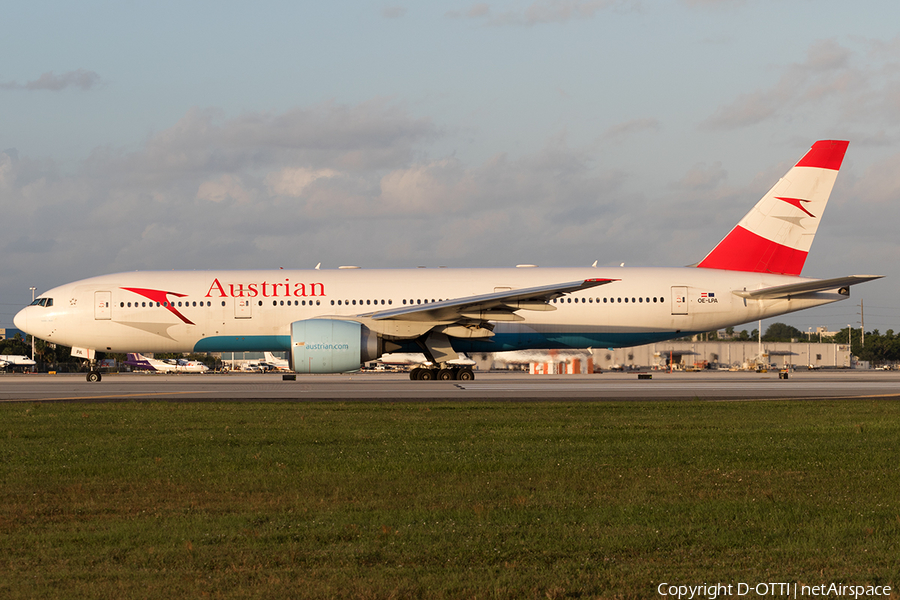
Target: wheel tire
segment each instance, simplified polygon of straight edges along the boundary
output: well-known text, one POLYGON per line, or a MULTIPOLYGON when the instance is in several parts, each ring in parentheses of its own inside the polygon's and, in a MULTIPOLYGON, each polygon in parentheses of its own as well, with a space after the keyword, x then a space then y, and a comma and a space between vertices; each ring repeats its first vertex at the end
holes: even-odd
POLYGON ((455 370, 451 369, 441 369, 438 373, 437 379, 443 381, 447 381, 456 379, 456 374, 455 370))
POLYGON ((417 380, 419 379, 418 375, 421 370, 422 369, 417 367, 410 370, 409 375, 410 380, 417 380))
POLYGON ((91 383, 98 383, 102 380, 101 375, 98 371, 91 371, 86 375, 86 380, 91 383))
POLYGON ((430 369, 421 369, 418 375, 418 380, 423 381, 430 381, 435 379, 435 372, 430 369))
POLYGON ((460 370, 457 375, 457 379, 461 381, 472 381, 475 377, 474 373, 471 368, 466 367, 461 369, 460 370))

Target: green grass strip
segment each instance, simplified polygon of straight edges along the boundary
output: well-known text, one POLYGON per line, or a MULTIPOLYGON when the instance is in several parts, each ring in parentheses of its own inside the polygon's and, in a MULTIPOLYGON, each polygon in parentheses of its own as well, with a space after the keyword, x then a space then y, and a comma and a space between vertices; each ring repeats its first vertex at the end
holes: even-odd
POLYGON ((819 401, 815 402, 541 403, 310 403, 0 404, 0 598, 54 597, 104 599, 141 598, 651 598, 660 582, 689 584, 770 581, 807 583, 898 584, 900 567, 900 403, 885 401, 819 401))

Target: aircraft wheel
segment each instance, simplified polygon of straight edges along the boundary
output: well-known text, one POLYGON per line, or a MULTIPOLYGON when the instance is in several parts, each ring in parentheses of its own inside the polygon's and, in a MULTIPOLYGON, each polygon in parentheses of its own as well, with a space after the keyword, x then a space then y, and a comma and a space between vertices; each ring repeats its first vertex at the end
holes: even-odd
POLYGON ((440 369, 437 376, 437 379, 443 381, 447 381, 451 380, 456 379, 456 371, 453 369, 440 369))
POLYGON ((465 367, 460 369, 457 375, 457 379, 463 381, 471 381, 475 379, 474 371, 469 367, 465 367))
POLYGON ((96 371, 89 371, 86 377, 86 381, 93 383, 97 383, 101 381, 101 376, 100 372, 96 371))
POLYGON ((410 370, 409 375, 410 380, 417 380, 419 379, 418 375, 421 370, 421 368, 417 367, 410 370))
POLYGON ((425 381, 429 381, 435 379, 435 372, 430 369, 421 369, 418 375, 418 380, 425 381))

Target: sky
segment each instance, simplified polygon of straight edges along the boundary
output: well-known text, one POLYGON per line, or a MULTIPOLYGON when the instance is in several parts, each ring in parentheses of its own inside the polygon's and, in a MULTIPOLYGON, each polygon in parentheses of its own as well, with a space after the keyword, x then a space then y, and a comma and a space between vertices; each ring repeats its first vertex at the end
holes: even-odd
POLYGON ((36 0, 6 13, 0 23, 0 325, 11 328, 14 314, 44 290, 85 277, 120 271, 241 268, 431 267, 574 266, 584 265, 681 266, 698 262, 817 139, 847 139, 851 143, 803 274, 814 278, 876 273, 886 278, 854 288, 851 300, 776 318, 800 329, 859 327, 900 330, 900 4, 893 0, 543 0, 472 2, 332 1, 51 2, 36 0))

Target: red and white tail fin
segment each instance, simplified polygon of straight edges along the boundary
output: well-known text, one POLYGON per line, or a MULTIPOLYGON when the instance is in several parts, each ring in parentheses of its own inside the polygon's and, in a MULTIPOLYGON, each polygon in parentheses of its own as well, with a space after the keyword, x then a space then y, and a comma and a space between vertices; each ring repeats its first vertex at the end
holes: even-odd
POLYGON ((816 142, 806 154, 757 204, 733 229, 697 266, 703 268, 799 275, 801 272, 838 173, 849 142, 845 141, 823 140, 816 142))

